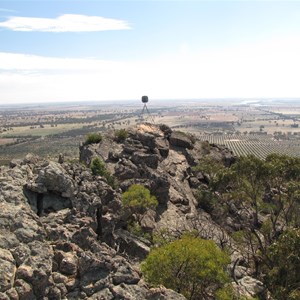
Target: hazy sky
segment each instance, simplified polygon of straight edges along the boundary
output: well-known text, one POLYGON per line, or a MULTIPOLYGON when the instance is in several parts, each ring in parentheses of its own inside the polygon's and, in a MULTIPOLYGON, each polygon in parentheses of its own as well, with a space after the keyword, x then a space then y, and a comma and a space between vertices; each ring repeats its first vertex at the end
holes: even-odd
POLYGON ((130 1, 122 0, 96 1, 38 0, 34 1, 14 0, 0 1, 0 103, 96 100, 138 99, 145 94, 151 99, 194 98, 222 98, 239 97, 243 98, 274 97, 300 97, 300 1, 178 1, 130 1))

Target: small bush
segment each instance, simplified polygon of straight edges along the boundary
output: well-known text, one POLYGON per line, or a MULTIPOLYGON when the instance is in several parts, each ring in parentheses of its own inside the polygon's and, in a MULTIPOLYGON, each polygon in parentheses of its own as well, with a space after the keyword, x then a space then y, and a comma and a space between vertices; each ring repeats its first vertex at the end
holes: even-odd
POLYGON ((226 267, 230 262, 229 256, 219 248, 213 241, 196 238, 189 234, 185 234, 181 238, 161 247, 153 248, 141 266, 142 272, 148 282, 156 286, 163 285, 168 288, 172 289, 182 294, 188 299, 194 300, 199 299, 211 299, 210 293, 214 294, 228 282, 229 278, 225 271, 226 267))
POLYGON ((146 232, 144 232, 140 224, 136 222, 131 222, 133 223, 129 223, 127 228, 129 232, 135 235, 140 238, 146 239, 146 240, 150 241, 152 238, 150 234, 146 232))
POLYGON ((130 186, 128 190, 122 195, 122 202, 125 208, 128 208, 134 212, 139 213, 145 213, 148 208, 152 208, 155 209, 158 204, 158 202, 155 196, 151 196, 150 192, 148 189, 141 185, 136 184, 131 186, 130 186))
POLYGON ((96 175, 104 177, 107 181, 107 182, 111 187, 115 189, 117 187, 117 183, 114 177, 110 174, 108 170, 106 169, 105 164, 99 157, 97 157, 93 159, 90 166, 93 175, 96 175))
POLYGON ((128 190, 122 194, 122 202, 124 207, 124 211, 125 211, 129 212, 130 216, 131 216, 129 221, 128 219, 128 222, 132 222, 135 218, 136 216, 136 219, 137 217, 139 224, 141 220, 144 213, 149 209, 154 209, 157 207, 158 203, 156 197, 151 195, 149 190, 143 186, 141 185, 136 184, 131 186, 130 186, 128 190))
POLYGON ((124 142, 124 141, 128 136, 128 131, 125 129, 120 129, 116 131, 115 132, 115 139, 118 143, 123 142, 124 142))
POLYGON ((102 140, 102 135, 99 133, 90 133, 89 135, 88 133, 85 143, 86 145, 91 144, 100 143, 102 140))
POLYGON ((97 157, 92 160, 90 167, 92 171, 93 175, 106 176, 108 172, 106 169, 104 162, 99 158, 97 157))

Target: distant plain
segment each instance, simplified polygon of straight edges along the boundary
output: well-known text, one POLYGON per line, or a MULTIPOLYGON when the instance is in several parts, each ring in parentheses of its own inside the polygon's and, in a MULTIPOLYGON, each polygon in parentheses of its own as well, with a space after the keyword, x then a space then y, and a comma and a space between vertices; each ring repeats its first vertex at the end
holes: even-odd
POLYGON ((149 102, 147 106, 151 115, 145 113, 141 116, 143 105, 139 100, 109 102, 59 103, 0 106, 0 163, 5 164, 15 158, 23 158, 28 152, 56 160, 61 153, 68 160, 78 159, 78 150, 79 146, 90 132, 103 132, 129 127, 142 122, 153 122, 157 124, 166 124, 174 130, 179 130, 193 134, 202 140, 207 140, 212 143, 222 144, 230 148, 237 155, 253 154, 262 158, 273 152, 295 156, 300 156, 300 99, 257 99, 253 100, 237 99, 227 99, 183 100, 154 100, 149 102))

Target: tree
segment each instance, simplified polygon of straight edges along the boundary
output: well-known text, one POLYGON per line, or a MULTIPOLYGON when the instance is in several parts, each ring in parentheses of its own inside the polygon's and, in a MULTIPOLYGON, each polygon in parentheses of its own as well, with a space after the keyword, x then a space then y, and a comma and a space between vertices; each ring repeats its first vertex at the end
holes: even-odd
POLYGON ((267 279, 270 291, 274 293, 274 298, 279 300, 288 299, 300 299, 299 261, 295 259, 299 257, 300 195, 300 158, 283 155, 274 154, 267 156, 265 161, 250 155, 240 158, 228 168, 219 168, 210 162, 207 167, 203 165, 202 169, 208 179, 207 187, 200 187, 196 195, 200 203, 210 210, 213 217, 220 224, 225 221, 220 213, 222 209, 226 212, 225 217, 230 214, 232 219, 240 226, 240 230, 232 234, 249 267, 253 268, 255 277, 267 279), (298 230, 298 241, 293 234, 281 233, 286 232, 293 232, 298 230), (298 256, 293 254, 298 252, 298 256))
POLYGON ((300 259, 299 255, 300 247, 300 228, 287 231, 281 235, 277 242, 270 246, 269 251, 269 255, 272 262, 272 267, 268 273, 267 271, 267 277, 266 279, 267 285, 271 292, 274 298, 280 300, 293 300, 300 299, 300 259))
POLYGON ((161 285, 181 293, 188 299, 211 299, 211 296, 220 288, 229 280, 225 270, 226 267, 230 262, 229 256, 219 248, 213 241, 200 239, 195 237, 190 234, 184 234, 181 238, 163 246, 151 250, 148 256, 141 266, 142 272, 148 282, 156 286, 161 285))
POLYGON ((253 228, 257 228, 259 226, 258 217, 259 212, 261 207, 263 196, 265 189, 266 181, 268 174, 268 169, 264 161, 258 158, 253 155, 247 155, 249 156, 242 157, 231 167, 234 175, 232 183, 231 195, 242 204, 246 204, 244 208, 248 205, 253 209, 253 222, 252 224, 253 228))
POLYGON ((279 220, 282 225, 282 228, 292 225, 293 226, 298 226, 300 225, 298 216, 300 211, 300 159, 295 157, 291 157, 284 155, 273 154, 266 157, 266 163, 270 171, 268 186, 269 197, 267 205, 268 212, 270 215, 270 219, 272 223, 273 231, 276 235, 279 220))
MULTIPOLYGON (((151 195, 149 190, 143 186, 137 184, 130 186, 128 190, 122 194, 122 202, 125 209, 126 210, 128 210, 131 214, 135 214, 141 216, 149 209, 154 209, 157 207, 158 203, 156 197, 151 195)), ((140 220, 142 218, 139 218, 139 222, 140 220)))
POLYGON ((193 173, 201 172, 207 179, 207 188, 205 189, 201 186, 196 190, 195 195, 196 199, 198 200, 199 206, 209 213, 213 214, 213 212, 218 206, 219 198, 220 194, 216 193, 220 187, 219 185, 223 183, 224 179, 220 180, 220 177, 224 174, 226 169, 221 161, 217 161, 217 160, 210 156, 204 156, 199 162, 197 166, 193 168, 193 173))

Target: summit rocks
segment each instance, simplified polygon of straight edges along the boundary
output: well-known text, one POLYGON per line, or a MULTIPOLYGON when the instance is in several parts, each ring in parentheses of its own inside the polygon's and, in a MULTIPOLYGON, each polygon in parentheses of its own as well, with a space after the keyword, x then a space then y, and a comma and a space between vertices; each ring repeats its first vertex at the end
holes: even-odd
POLYGON ((163 288, 151 288, 144 282, 137 262, 147 255, 150 245, 148 241, 129 232, 126 227, 126 219, 122 213, 121 195, 133 184, 140 184, 148 188, 157 199, 159 203, 157 210, 150 210, 142 217, 141 224, 145 231, 152 232, 167 229, 174 234, 188 230, 197 229, 203 236, 214 239, 220 244, 220 237, 224 238, 224 231, 203 211, 199 210, 192 190, 206 179, 200 174, 194 174, 192 169, 204 155, 209 155, 229 166, 236 159, 228 149, 202 143, 187 134, 173 131, 165 125, 158 126, 143 124, 128 130, 128 137, 122 142, 117 142, 112 134, 106 135, 99 144, 85 145, 80 147, 80 163, 55 162, 42 159, 34 155, 28 155, 22 160, 13 160, 9 167, 1 167, 0 182, 0 299, 166 299, 182 300, 183 296, 173 291, 163 288), (95 157, 100 157, 105 163, 107 169, 118 182, 118 188, 112 188, 104 177, 94 176, 88 166, 95 157))

